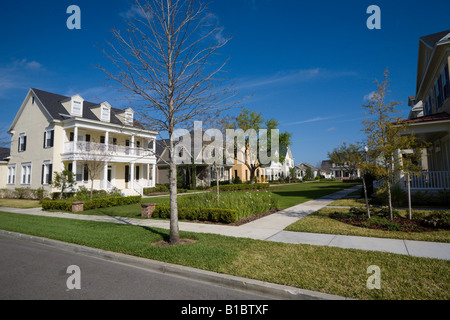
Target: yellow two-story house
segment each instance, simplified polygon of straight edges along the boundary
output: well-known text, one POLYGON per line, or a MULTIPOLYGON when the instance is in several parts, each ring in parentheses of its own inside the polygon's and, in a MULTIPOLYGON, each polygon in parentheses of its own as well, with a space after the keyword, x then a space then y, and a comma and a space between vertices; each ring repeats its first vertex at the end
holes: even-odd
POLYGON ((68 97, 36 89, 30 89, 8 131, 11 136, 11 150, 6 172, 6 188, 30 187, 32 189, 43 187, 49 192, 58 191, 51 187, 54 173, 67 169, 71 170, 76 178, 77 186, 91 187, 92 180, 95 190, 111 190, 117 187, 124 195, 142 194, 144 187, 151 187, 155 186, 156 168, 156 159, 155 152, 157 132, 147 130, 135 119, 133 110, 129 108, 125 110, 114 108, 107 102, 95 103, 86 101, 79 95, 68 97))

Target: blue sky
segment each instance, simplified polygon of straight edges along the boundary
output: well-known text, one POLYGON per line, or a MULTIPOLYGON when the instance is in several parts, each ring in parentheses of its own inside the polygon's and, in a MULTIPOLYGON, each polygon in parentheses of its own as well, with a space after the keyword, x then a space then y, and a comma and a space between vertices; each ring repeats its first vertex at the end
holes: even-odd
MULTIPOLYGON (((372 1, 358 0, 350 1, 250 0, 210 0, 209 10, 223 28, 223 35, 234 37, 221 52, 224 58, 230 58, 227 68, 227 78, 235 82, 241 96, 251 96, 243 103, 246 108, 262 112, 265 118, 277 118, 282 131, 292 132, 293 138, 292 150, 296 163, 307 162, 314 165, 327 158, 327 153, 344 141, 351 143, 363 139, 361 122, 363 98, 375 90, 374 78, 380 79, 385 69, 390 68, 392 100, 403 102, 400 109, 405 117, 408 113, 407 96, 415 94, 418 37, 449 29, 448 14, 450 7, 450 1, 372 1), (381 30, 370 30, 366 27, 367 7, 374 4, 381 8, 381 30)), ((89 101, 108 101, 116 107, 121 107, 120 95, 103 86, 104 75, 92 67, 106 62, 99 50, 110 37, 110 29, 121 24, 121 16, 132 14, 130 1, 44 0, 40 1, 3 1, 0 13, 0 128, 7 129, 19 108, 29 88, 33 87, 64 95, 79 94, 89 101), (69 30, 66 26, 67 6, 77 4, 81 9, 81 30, 69 30)))

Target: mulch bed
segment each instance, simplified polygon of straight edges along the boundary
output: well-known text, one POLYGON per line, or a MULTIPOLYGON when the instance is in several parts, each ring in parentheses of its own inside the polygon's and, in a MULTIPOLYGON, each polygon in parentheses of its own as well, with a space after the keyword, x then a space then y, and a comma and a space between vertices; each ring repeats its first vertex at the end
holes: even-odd
MULTIPOLYGON (((387 220, 397 225, 401 229, 397 231, 410 233, 413 232, 424 232, 439 231, 440 229, 429 227, 423 226, 420 222, 415 220, 411 220, 404 218, 397 217, 392 220, 388 219, 387 220)), ((367 221, 367 218, 342 218, 334 217, 335 220, 348 224, 359 227, 382 230, 385 231, 391 231, 388 226, 381 225, 377 223, 372 223, 367 221)))

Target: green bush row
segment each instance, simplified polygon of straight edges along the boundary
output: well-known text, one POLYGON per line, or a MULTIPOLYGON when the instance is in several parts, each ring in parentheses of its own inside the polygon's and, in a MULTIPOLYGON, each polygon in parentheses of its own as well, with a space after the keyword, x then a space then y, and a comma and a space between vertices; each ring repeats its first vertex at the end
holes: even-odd
POLYGON ((260 190, 269 188, 269 184, 265 183, 256 183, 254 184, 239 184, 227 185, 223 185, 219 186, 219 190, 222 191, 233 191, 252 190, 260 190))
MULTIPOLYGON (((130 196, 128 197, 119 197, 101 198, 84 201, 84 210, 88 210, 92 209, 128 205, 138 203, 141 201, 141 196, 130 196)), ((72 201, 64 200, 42 200, 42 208, 45 210, 53 210, 72 211, 72 201)))
MULTIPOLYGON (((178 213, 179 219, 194 220, 227 223, 237 222, 237 211, 232 209, 210 208, 178 208, 178 213)), ((161 206, 157 205, 155 209, 152 216, 156 218, 161 218, 166 219, 170 218, 170 206, 161 206)))
POLYGON ((169 192, 169 188, 165 185, 156 185, 155 187, 149 188, 144 188, 143 192, 145 195, 153 193, 168 192, 169 192))

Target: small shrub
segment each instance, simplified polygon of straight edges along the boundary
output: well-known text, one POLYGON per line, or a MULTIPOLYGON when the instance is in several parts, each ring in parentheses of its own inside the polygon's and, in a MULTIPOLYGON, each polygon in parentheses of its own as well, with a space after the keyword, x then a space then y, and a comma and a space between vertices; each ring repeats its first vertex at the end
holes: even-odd
MULTIPOLYGON (((217 208, 188 208, 178 207, 178 215, 179 219, 192 220, 209 221, 214 222, 229 223, 236 222, 237 220, 236 210, 217 208)), ((152 216, 155 218, 161 218, 166 219, 170 218, 170 206, 158 205, 155 209, 152 216)))
POLYGON ((145 196, 146 195, 153 193, 156 193, 169 192, 169 190, 168 186, 164 185, 156 185, 155 187, 151 188, 144 188, 143 192, 144 192, 145 196))
POLYGON ((222 191, 233 191, 252 190, 263 190, 269 188, 269 184, 263 183, 256 183, 254 184, 239 184, 227 185, 223 185, 219 186, 219 190, 222 191))
POLYGON ((445 212, 446 211, 433 211, 432 213, 425 216, 420 219, 421 224, 425 226, 437 228, 448 229, 450 229, 450 214, 445 212))
MULTIPOLYGON (((104 208, 118 206, 128 205, 138 203, 141 201, 141 196, 133 196, 125 197, 119 196, 121 197, 98 198, 90 200, 84 201, 84 210, 89 210, 99 208, 104 208)), ((66 200, 45 200, 45 199, 41 202, 43 210, 55 210, 72 211, 72 202, 77 201, 76 199, 66 200)))
POLYGON ((62 200, 49 200, 45 199, 41 201, 42 208, 45 210, 54 210, 67 211, 71 211, 72 209, 72 201, 62 200))
POLYGON ((32 197, 32 192, 30 188, 28 187, 24 188, 15 188, 15 197, 19 199, 31 199, 32 197))

